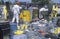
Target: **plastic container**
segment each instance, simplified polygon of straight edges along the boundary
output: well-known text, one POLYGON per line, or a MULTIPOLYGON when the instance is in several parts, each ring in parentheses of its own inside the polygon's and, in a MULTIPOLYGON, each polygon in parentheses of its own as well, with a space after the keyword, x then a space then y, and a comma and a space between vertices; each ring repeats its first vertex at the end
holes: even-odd
POLYGON ((17 24, 15 23, 10 23, 10 30, 14 31, 15 30, 17 29, 17 24))
POLYGON ((17 24, 15 23, 10 23, 10 39, 13 39, 13 34, 14 36, 13 32, 17 29, 17 24))

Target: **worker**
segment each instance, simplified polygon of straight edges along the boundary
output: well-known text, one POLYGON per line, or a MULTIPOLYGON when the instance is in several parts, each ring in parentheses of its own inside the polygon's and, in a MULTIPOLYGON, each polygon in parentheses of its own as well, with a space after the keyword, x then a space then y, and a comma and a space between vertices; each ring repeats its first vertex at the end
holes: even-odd
POLYGON ((8 19, 7 18, 7 9, 5 4, 3 7, 3 12, 2 12, 4 16, 4 20, 8 19))
POLYGON ((16 18, 17 25, 18 27, 19 19, 20 9, 21 9, 23 8, 19 6, 20 2, 16 2, 16 6, 15 4, 12 9, 13 13, 13 17, 12 22, 16 21, 15 20, 16 18))
POLYGON ((58 6, 56 3, 55 5, 53 5, 51 14, 51 18, 56 17, 57 16, 58 6))
POLYGON ((56 3, 54 6, 53 4, 53 9, 52 9, 55 13, 56 14, 55 17, 56 17, 58 9, 58 5, 56 3))
POLYGON ((30 16, 31 18, 30 19, 32 20, 33 15, 32 17, 33 13, 33 8, 31 4, 30 3, 28 10, 30 10, 30 16))
POLYGON ((48 6, 47 5, 43 5, 45 6, 39 9, 39 18, 45 18, 46 19, 47 18, 48 10, 48 6))

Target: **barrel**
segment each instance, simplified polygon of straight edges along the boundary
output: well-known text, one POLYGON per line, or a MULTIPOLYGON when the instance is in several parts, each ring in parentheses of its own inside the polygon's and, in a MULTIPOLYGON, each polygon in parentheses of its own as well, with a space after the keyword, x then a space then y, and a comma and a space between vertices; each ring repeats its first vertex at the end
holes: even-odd
POLYGON ((15 23, 10 23, 10 39, 13 39, 13 34, 14 36, 13 32, 17 29, 17 24, 15 23))

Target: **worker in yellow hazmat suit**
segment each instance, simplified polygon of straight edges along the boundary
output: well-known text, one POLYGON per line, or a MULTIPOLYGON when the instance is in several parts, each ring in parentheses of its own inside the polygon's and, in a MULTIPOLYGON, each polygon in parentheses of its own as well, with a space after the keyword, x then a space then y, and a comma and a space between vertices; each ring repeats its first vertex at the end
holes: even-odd
POLYGON ((3 8, 4 19, 6 20, 7 18, 7 12, 6 5, 4 5, 3 8))
POLYGON ((29 30, 27 30, 28 26, 29 25, 23 24, 20 26, 18 26, 18 30, 13 33, 16 34, 23 34, 25 32, 23 31, 28 31, 29 33, 29 30))
POLYGON ((57 17, 58 5, 56 4, 54 5, 53 5, 51 14, 51 18, 56 17, 57 17))
POLYGON ((30 20, 30 11, 28 10, 23 10, 20 15, 20 18, 22 18, 24 22, 29 22, 30 20))
POLYGON ((58 28, 55 28, 54 32, 55 34, 59 34, 60 32, 60 27, 56 27, 58 28))

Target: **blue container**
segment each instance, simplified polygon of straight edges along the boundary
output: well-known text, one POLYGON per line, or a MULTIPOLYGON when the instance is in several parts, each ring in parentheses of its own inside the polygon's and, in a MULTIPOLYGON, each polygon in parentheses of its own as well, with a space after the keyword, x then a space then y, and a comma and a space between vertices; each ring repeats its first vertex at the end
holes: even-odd
POLYGON ((17 24, 15 23, 10 23, 10 39, 13 39, 13 34, 14 36, 13 32, 17 29, 17 24))
POLYGON ((15 30, 17 29, 17 23, 10 23, 10 30, 14 31, 15 30))

